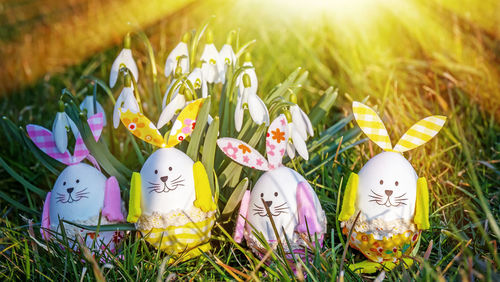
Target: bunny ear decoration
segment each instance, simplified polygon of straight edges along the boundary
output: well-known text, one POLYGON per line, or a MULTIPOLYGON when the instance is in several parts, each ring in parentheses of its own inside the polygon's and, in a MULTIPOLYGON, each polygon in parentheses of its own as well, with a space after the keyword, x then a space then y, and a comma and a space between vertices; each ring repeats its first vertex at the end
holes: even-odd
POLYGON ((188 104, 180 113, 172 127, 168 141, 166 145, 168 147, 172 147, 181 142, 189 135, 193 132, 196 124, 196 119, 203 103, 203 98, 194 101, 188 104))
POLYGON ((230 138, 221 138, 217 140, 217 144, 222 151, 230 158, 241 165, 253 168, 264 171, 268 171, 269 167, 268 163, 264 157, 256 150, 246 143, 242 141, 236 139, 230 138))
POLYGON ((392 145, 387 131, 382 121, 375 111, 369 107, 361 103, 357 102, 353 102, 353 112, 356 120, 358 124, 361 129, 368 137, 371 140, 384 150, 387 151, 392 151, 392 145))
POLYGON ((441 129, 446 121, 446 116, 431 116, 426 118, 425 118, 416 123, 403 135, 394 148, 394 151, 401 152, 401 153, 415 148, 420 146, 426 143, 438 133, 441 129))
MULTIPOLYGON (((89 153, 88 149, 86 147, 80 134, 76 138, 74 151, 74 155, 72 156, 67 149, 63 153, 59 152, 55 143, 53 133, 45 128, 37 125, 29 124, 26 128, 30 138, 38 148, 51 157, 67 165, 71 165, 79 163, 86 158, 89 153)), ((93 135, 96 141, 99 139, 103 126, 103 117, 102 112, 98 114, 94 115, 87 120, 93 135)))
POLYGON ((166 145, 164 139, 155 126, 149 119, 139 112, 135 113, 127 109, 119 108, 120 118, 122 122, 129 131, 138 138, 158 147, 165 147, 166 145))
POLYGON ((285 153, 288 139, 288 135, 287 122, 286 117, 282 114, 273 121, 268 129, 266 137, 266 146, 267 158, 269 162, 269 169, 273 169, 281 166, 282 158, 285 153))

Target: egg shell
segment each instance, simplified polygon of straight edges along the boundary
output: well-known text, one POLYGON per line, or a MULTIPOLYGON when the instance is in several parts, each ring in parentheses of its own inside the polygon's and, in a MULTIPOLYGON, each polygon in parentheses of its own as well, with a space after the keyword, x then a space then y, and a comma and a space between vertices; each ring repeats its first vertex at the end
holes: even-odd
POLYGON ((418 177, 413 167, 409 162, 402 154, 394 152, 382 152, 369 160, 363 167, 358 174, 359 180, 356 205, 358 210, 362 211, 362 215, 367 221, 380 220, 387 222, 397 220, 412 220, 415 212, 417 181, 418 177))
MULTIPOLYGON (((90 225, 97 225, 99 221, 99 215, 104 205, 104 198, 106 182, 107 178, 98 170, 94 167, 83 163, 67 166, 61 173, 54 184, 50 199, 50 229, 61 233, 59 220, 65 220, 79 224, 90 225)), ((81 229, 73 225, 65 223, 64 228, 69 240, 75 240, 76 234, 80 234, 82 238, 86 238, 86 245, 90 248, 92 246, 95 233, 91 231, 81 229)), ((123 236, 123 232, 99 232, 97 240, 97 245, 98 249, 102 244, 107 245, 109 249, 114 250, 115 245, 123 236)), ((110 224, 103 215, 101 217, 101 224, 110 224)))
MULTIPOLYGON (((281 239, 285 239, 284 235, 293 243, 300 243, 299 234, 295 231, 299 222, 298 218, 297 201, 297 187, 300 182, 307 182, 298 172, 283 166, 267 172, 260 177, 251 191, 249 207, 247 218, 249 224, 246 225, 246 237, 252 241, 256 240, 252 233, 254 227, 256 231, 260 231, 268 242, 276 242, 276 237, 262 200, 264 200, 270 211, 281 239)), ((320 238, 326 230, 326 220, 325 215, 318 198, 313 189, 308 185, 313 199, 315 211, 322 230, 320 238)))
POLYGON ((142 191, 141 208, 144 216, 148 216, 154 213, 166 214, 175 210, 185 210, 191 208, 195 199, 195 187, 193 175, 193 167, 194 163, 192 159, 180 150, 173 148, 161 148, 154 152, 145 162, 140 172, 142 184, 142 191))

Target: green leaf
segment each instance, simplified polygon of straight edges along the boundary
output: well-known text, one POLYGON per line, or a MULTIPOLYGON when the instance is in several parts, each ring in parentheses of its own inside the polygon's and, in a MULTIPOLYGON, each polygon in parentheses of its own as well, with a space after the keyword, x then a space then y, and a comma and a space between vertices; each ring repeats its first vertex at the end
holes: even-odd
POLYGON ((120 223, 116 224, 100 225, 92 226, 94 225, 84 225, 65 220, 61 220, 65 223, 67 223, 78 227, 84 229, 92 231, 106 232, 111 231, 136 231, 135 225, 131 223, 120 223))
POLYGON ((314 126, 318 125, 320 121, 324 118, 334 104, 335 101, 338 95, 338 90, 337 90, 332 87, 329 87, 317 103, 310 112, 309 117, 312 124, 314 126))
POLYGON ((22 184, 25 187, 31 191, 35 193, 41 197, 45 197, 47 193, 47 192, 33 185, 25 179, 20 175, 15 172, 4 160, 1 156, 0 159, 0 166, 1 166, 5 169, 8 174, 12 176, 15 180, 22 184))
POLYGON ((214 167, 216 147, 216 143, 218 134, 219 122, 219 117, 215 117, 214 119, 208 128, 205 138, 203 146, 202 159, 202 163, 206 170, 209 175, 209 180, 212 193, 215 191, 214 180, 215 175, 214 172, 214 167))
POLYGON ((211 100, 211 96, 209 96, 204 100, 196 121, 196 125, 191 135, 191 139, 188 146, 186 153, 192 160, 196 162, 198 160, 198 156, 199 148, 202 136, 206 127, 209 113, 210 109, 211 100))
POLYGON ((225 207, 222 213, 222 218, 226 218, 230 217, 242 199, 248 187, 249 182, 248 178, 243 178, 233 191, 225 206, 225 207))

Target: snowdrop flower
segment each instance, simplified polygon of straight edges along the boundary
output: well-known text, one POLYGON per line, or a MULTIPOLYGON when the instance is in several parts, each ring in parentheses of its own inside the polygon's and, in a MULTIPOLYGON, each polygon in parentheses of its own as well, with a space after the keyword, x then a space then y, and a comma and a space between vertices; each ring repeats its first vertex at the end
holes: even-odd
MULTIPOLYGON (((295 104, 288 109, 290 110, 285 112, 288 122, 288 130, 290 135, 287 145, 287 153, 290 158, 295 158, 295 149, 304 160, 309 160, 309 155, 307 150, 307 146, 305 142, 309 136, 314 136, 313 128, 309 118, 300 108, 297 104, 295 104)), ((291 99, 291 103, 296 103, 297 100, 295 95, 293 93, 291 99)))
MULTIPOLYGON (((186 85, 182 84, 177 86, 177 88, 173 91, 170 103, 166 105, 168 94, 172 86, 176 83, 175 79, 168 88, 164 96, 162 104, 163 110, 161 114, 157 124, 157 128, 160 128, 173 119, 175 115, 194 99, 196 99, 196 93, 192 93, 191 89, 186 85)), ((203 79, 203 75, 202 71, 200 67, 196 67, 188 76, 187 79, 193 86, 195 91, 201 89, 202 98, 206 98, 208 95, 208 89, 206 81, 203 79)))
POLYGON ((189 62, 188 43, 190 39, 191 35, 188 31, 184 35, 181 42, 171 51, 167 58, 165 65, 164 72, 166 77, 170 76, 173 72, 177 72, 176 68, 179 66, 180 68, 180 74, 183 74, 189 72, 189 62))
POLYGON ((230 66, 234 67, 236 62, 236 56, 234 52, 231 43, 232 45, 232 37, 234 32, 233 31, 228 35, 227 39, 226 44, 223 45, 220 51, 219 56, 219 63, 220 81, 225 84, 225 76, 227 72, 229 66, 230 66))
POLYGON ((204 79, 202 70, 200 67, 196 67, 189 75, 187 78, 193 86, 195 90, 197 90, 201 89, 202 97, 202 98, 206 98, 208 95, 208 90, 207 83, 204 79))
POLYGON ((219 59, 219 54, 213 42, 213 34, 211 30, 207 30, 207 36, 206 43, 201 57, 202 65, 202 71, 204 79, 209 83, 214 83, 218 82, 220 78, 219 73, 218 65, 220 60, 219 59))
POLYGON ((128 33, 124 40, 124 47, 116 58, 112 65, 110 74, 110 78, 109 83, 110 87, 114 87, 119 73, 120 69, 124 67, 128 68, 133 75, 136 82, 138 81, 139 75, 137 66, 134 60, 132 55, 132 51, 130 48, 130 36, 128 33))
POLYGON ((242 93, 244 88, 243 81, 243 77, 245 73, 249 76, 251 85, 250 87, 252 92, 256 93, 257 91, 258 85, 258 81, 257 76, 255 70, 251 61, 251 57, 250 53, 245 53, 244 61, 242 66, 246 67, 250 67, 250 68, 245 69, 239 76, 236 82, 236 85, 240 87, 239 88, 240 93, 242 93))
POLYGON ((60 153, 64 153, 67 149, 68 142, 68 138, 67 134, 70 129, 73 133, 76 139, 79 133, 78 129, 76 125, 69 116, 65 113, 64 108, 64 103, 61 101, 59 101, 59 111, 56 115, 52 128, 54 139, 57 149, 60 153))
POLYGON ((119 109, 121 108, 126 110, 127 109, 135 113, 139 112, 140 108, 138 103, 134 95, 134 90, 131 82, 131 78, 128 74, 125 78, 125 84, 114 106, 113 115, 113 125, 115 129, 119 126, 120 122, 120 114, 119 109))
POLYGON ((102 113, 103 115, 103 119, 104 125, 105 127, 107 123, 106 120, 106 115, 102 106, 97 100, 95 100, 93 95, 87 95, 79 106, 81 111, 86 110, 87 112, 87 116, 88 118, 98 113, 102 113), (95 102, 95 108, 94 105, 94 100, 95 102))
POLYGON ((261 123, 269 124, 269 115, 268 110, 266 106, 262 100, 258 97, 256 92, 257 88, 252 84, 250 75, 246 73, 242 75, 242 83, 243 89, 238 92, 237 104, 235 111, 235 127, 238 132, 241 130, 244 113, 244 109, 248 109, 252 118, 254 122, 260 125, 261 123))

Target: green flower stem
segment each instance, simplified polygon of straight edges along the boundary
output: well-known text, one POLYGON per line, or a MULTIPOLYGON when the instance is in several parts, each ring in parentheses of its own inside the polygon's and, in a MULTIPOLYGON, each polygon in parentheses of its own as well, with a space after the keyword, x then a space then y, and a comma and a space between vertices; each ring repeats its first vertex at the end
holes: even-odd
MULTIPOLYGON (((148 38, 144 32, 142 31, 137 31, 136 34, 139 38, 144 44, 146 48, 149 57, 153 82, 153 95, 155 99, 157 104, 161 105, 161 94, 159 85, 157 77, 157 73, 155 56, 154 51, 150 42, 148 38)), ((135 83, 134 86, 135 88, 135 83)))

